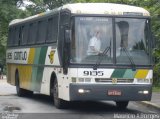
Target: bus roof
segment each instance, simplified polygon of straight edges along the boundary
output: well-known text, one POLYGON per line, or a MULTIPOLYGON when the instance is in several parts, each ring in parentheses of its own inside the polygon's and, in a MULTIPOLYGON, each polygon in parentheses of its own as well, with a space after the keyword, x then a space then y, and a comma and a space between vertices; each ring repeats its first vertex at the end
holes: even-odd
POLYGON ((77 3, 75 4, 68 4, 63 6, 63 8, 66 8, 70 10, 72 12, 70 13, 83 14, 102 14, 119 15, 123 15, 127 13, 133 13, 129 15, 136 15, 136 13, 138 13, 137 16, 140 12, 143 16, 150 16, 149 12, 143 8, 134 6, 121 4, 107 3, 77 3))
POLYGON ((68 4, 64 5, 63 6, 52 10, 47 12, 42 13, 32 16, 22 19, 16 19, 12 21, 11 21, 9 25, 12 25, 17 23, 26 21, 42 16, 52 13, 57 12, 62 9, 67 9, 71 11, 71 13, 76 14, 98 14, 115 15, 123 15, 138 16, 136 15, 141 16, 150 16, 149 12, 143 8, 134 6, 121 4, 107 3, 76 3, 72 4, 68 4))

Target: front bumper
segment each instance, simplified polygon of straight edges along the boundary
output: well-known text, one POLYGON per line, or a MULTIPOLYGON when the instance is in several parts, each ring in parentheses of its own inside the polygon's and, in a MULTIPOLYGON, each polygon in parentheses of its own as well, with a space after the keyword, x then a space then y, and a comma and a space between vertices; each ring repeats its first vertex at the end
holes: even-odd
POLYGON ((73 101, 94 100, 92 101, 99 100, 117 101, 147 101, 151 100, 152 90, 152 85, 150 84, 147 85, 143 84, 133 84, 125 85, 119 84, 115 85, 107 84, 70 84, 70 100, 73 101), (108 90, 116 90, 121 91, 121 95, 108 95, 108 90), (81 89, 88 90, 84 93, 79 93, 78 90, 81 89), (148 91, 149 93, 147 94, 139 93, 143 91, 148 91))

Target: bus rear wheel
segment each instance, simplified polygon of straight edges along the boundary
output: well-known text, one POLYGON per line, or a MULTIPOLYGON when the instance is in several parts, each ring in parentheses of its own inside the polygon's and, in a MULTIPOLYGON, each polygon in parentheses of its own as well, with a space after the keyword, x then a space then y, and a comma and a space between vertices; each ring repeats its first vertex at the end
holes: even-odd
POLYGON ((15 78, 16 91, 18 96, 20 97, 25 96, 32 96, 33 95, 33 91, 31 91, 20 88, 19 75, 20 74, 16 73, 15 78))
POLYGON ((118 108, 119 109, 126 109, 129 103, 129 101, 118 101, 117 100, 116 105, 118 108))
POLYGON ((54 80, 53 92, 53 96, 54 104, 56 108, 61 109, 66 108, 66 104, 67 102, 59 98, 58 97, 58 85, 57 80, 54 80))

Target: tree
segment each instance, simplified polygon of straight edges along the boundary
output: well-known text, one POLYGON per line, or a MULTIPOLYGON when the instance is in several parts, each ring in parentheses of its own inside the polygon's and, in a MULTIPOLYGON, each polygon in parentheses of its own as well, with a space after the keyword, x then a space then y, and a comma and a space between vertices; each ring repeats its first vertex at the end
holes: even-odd
POLYGON ((48 11, 46 10, 51 10, 55 8, 59 7, 67 3, 71 2, 71 0, 54 0, 56 1, 50 0, 32 0, 33 3, 35 3, 35 5, 29 5, 27 8, 28 11, 33 15, 43 12, 48 11))
MULTIPOLYGON (((0 0, 0 64, 5 65, 5 61, 6 55, 5 57, 6 51, 6 44, 8 36, 8 26, 10 21, 14 19, 21 18, 23 18, 27 16, 27 12, 25 11, 19 10, 17 7, 17 2, 20 0, 0 0)), ((20 2, 22 2, 21 0, 20 2)))

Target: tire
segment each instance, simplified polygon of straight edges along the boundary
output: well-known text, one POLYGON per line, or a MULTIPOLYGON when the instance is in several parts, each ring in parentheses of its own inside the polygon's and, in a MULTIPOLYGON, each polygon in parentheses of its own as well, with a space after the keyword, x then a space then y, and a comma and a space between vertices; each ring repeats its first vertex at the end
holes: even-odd
POLYGON ((59 109, 63 109, 67 107, 66 105, 68 104, 66 104, 67 102, 59 98, 58 97, 58 84, 56 79, 54 80, 53 91, 53 98, 55 107, 59 109))
POLYGON ((32 96, 33 95, 33 91, 31 91, 20 88, 19 75, 20 74, 16 73, 15 78, 16 90, 17 94, 19 97, 28 96, 32 96))
POLYGON ((129 103, 129 101, 118 101, 117 100, 116 105, 118 109, 123 109, 124 111, 127 107, 129 103))

